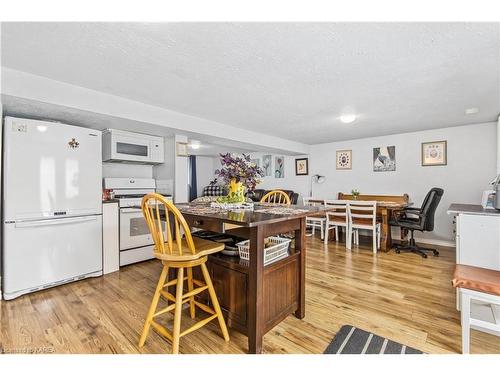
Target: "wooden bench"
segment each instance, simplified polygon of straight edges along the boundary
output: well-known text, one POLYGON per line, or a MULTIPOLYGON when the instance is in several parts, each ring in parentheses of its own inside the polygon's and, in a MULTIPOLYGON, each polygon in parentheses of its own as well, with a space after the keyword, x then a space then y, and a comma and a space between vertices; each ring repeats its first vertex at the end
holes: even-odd
MULTIPOLYGON (((361 194, 357 196, 357 200, 371 201, 375 201, 379 202, 388 203, 388 202, 400 204, 409 204, 409 194, 397 195, 375 195, 361 194)), ((347 194, 340 192, 338 194, 338 199, 347 200, 351 200, 355 197, 351 194, 347 194)))
POLYGON ((487 331, 500 336, 500 271, 488 269, 465 265, 457 264, 455 268, 452 284, 455 287, 459 288, 462 332, 462 353, 469 353, 470 347, 470 328, 476 328, 487 331), (491 305, 494 321, 493 323, 471 317, 471 300, 475 300, 481 302, 491 305))

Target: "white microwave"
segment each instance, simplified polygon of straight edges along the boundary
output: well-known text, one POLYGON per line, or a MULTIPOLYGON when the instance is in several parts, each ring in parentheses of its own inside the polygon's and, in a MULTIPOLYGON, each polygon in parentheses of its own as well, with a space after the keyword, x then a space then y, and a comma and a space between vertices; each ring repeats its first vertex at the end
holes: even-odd
POLYGON ((103 161, 123 162, 149 164, 159 164, 164 162, 164 143, 162 137, 148 135, 120 130, 108 129, 103 132, 102 140, 103 148, 103 161))

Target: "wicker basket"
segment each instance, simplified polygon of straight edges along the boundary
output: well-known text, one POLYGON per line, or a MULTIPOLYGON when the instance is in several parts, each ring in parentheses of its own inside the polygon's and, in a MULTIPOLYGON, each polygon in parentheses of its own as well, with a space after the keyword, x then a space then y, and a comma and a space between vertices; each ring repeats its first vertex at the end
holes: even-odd
MULTIPOLYGON (((288 254, 288 250, 290 245, 291 239, 272 236, 265 239, 273 244, 265 248, 264 255, 264 265, 271 263, 287 256, 288 254)), ((245 240, 236 244, 238 248, 240 258, 244 260, 249 260, 249 240, 245 240)))

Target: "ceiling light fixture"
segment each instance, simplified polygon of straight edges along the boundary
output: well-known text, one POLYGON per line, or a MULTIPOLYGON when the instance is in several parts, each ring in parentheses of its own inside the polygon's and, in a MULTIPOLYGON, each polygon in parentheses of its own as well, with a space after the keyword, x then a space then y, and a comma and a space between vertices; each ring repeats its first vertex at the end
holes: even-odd
POLYGON ((343 123, 351 123, 355 121, 356 119, 356 115, 354 114, 345 114, 340 116, 340 121, 343 123))
POLYGON ((200 148, 200 143, 197 141, 191 141, 190 145, 192 149, 196 150, 200 148))

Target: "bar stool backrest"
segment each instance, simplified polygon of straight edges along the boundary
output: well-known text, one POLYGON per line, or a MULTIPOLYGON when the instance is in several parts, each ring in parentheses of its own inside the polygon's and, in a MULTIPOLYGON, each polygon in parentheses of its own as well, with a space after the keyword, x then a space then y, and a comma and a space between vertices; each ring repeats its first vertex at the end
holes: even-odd
POLYGON ((260 201, 262 203, 274 203, 278 204, 291 205, 291 202, 290 198, 287 193, 286 193, 281 190, 273 190, 264 195, 260 201))
POLYGON ((163 196, 156 193, 150 193, 143 197, 141 205, 142 211, 154 241, 156 252, 163 254, 174 255, 174 254, 183 255, 184 251, 187 251, 194 255, 196 252, 190 229, 182 214, 174 204, 163 196), (184 233, 187 248, 183 250, 181 230, 181 226, 184 233), (173 227, 175 236, 175 247, 171 228, 173 227), (161 211, 164 211, 164 218, 163 216, 161 211), (174 253, 174 248, 177 250, 174 253))

